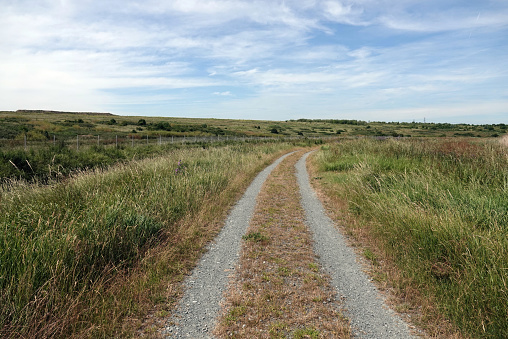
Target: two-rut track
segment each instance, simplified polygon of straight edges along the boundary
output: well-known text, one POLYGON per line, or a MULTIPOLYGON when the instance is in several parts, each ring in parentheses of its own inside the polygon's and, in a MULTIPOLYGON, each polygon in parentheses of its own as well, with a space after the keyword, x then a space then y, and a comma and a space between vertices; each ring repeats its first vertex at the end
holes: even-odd
POLYGON ((411 337, 408 327, 396 314, 385 306, 379 293, 356 261, 355 253, 347 247, 341 235, 328 217, 310 185, 305 163, 308 155, 297 152, 282 157, 259 174, 230 213, 223 229, 193 272, 185 281, 186 291, 163 332, 167 337, 186 338, 284 338, 303 337, 345 338, 349 337, 372 338, 406 338, 411 337))

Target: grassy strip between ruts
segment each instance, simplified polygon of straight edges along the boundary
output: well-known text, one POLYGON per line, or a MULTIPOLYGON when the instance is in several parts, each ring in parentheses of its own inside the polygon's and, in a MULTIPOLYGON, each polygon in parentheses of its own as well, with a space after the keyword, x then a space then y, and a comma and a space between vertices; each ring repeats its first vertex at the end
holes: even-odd
POLYGON ((16 184, 1 193, 0 216, 0 337, 105 337, 134 335, 144 316, 157 304, 154 315, 163 317, 171 307, 172 300, 178 293, 178 283, 198 258, 204 244, 216 235, 228 210, 258 171, 294 145, 285 143, 266 145, 246 144, 206 149, 189 149, 177 151, 161 157, 116 166, 104 172, 84 173, 52 186, 38 187, 16 184))
POLYGON ((374 279, 384 287, 393 286, 396 297, 394 301, 398 310, 410 313, 415 323, 435 337, 472 337, 499 338, 508 336, 507 282, 508 252, 508 151, 497 143, 480 142, 469 139, 457 140, 376 140, 361 139, 345 141, 331 146, 325 146, 314 158, 315 167, 313 171, 314 183, 323 190, 329 210, 353 237, 365 256, 373 263, 374 279))
POLYGON ((335 297, 335 293, 330 285, 328 276, 322 272, 312 248, 312 237, 305 223, 304 212, 300 204, 299 190, 296 181, 294 163, 303 154, 299 152, 287 158, 274 170, 265 183, 258 199, 258 203, 244 242, 238 270, 227 292, 223 312, 215 332, 217 336, 224 338, 310 338, 332 337, 349 338, 349 322, 338 312, 339 304, 335 297))

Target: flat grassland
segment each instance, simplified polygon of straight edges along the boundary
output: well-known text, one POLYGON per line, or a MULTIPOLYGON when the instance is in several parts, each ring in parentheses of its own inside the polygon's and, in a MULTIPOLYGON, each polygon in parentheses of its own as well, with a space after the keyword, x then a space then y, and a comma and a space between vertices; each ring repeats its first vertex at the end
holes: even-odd
POLYGON ((77 135, 92 136, 113 142, 114 137, 141 139, 146 137, 191 136, 223 135, 236 136, 299 136, 308 137, 340 135, 345 136, 412 136, 437 137, 448 136, 493 137, 506 133, 508 126, 504 124, 489 124, 481 125, 413 122, 369 122, 358 120, 336 119, 302 119, 282 121, 187 118, 165 117, 121 116, 105 113, 81 113, 19 110, 21 111, 0 111, 0 139, 22 141, 25 136, 32 141, 53 141, 53 135, 57 140, 69 138, 75 139, 77 135))
POLYGON ((224 143, 241 140, 271 141, 285 139, 303 139, 369 136, 381 138, 392 137, 459 137, 492 138, 506 134, 507 124, 481 125, 434 123, 403 123, 395 122, 389 123, 339 119, 269 121, 247 120, 120 116, 107 113, 80 113, 19 110, 21 111, 0 111, 0 181, 13 178, 43 182, 52 179, 65 177, 74 171, 82 169, 103 168, 114 163, 157 156, 166 152, 187 146, 204 147, 212 143, 224 143))

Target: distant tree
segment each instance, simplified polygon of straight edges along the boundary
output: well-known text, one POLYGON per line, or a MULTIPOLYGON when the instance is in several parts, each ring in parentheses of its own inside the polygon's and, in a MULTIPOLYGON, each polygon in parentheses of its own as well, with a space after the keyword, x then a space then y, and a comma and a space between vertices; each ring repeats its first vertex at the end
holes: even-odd
POLYGON ((147 124, 145 119, 140 119, 137 124, 137 125, 141 126, 145 126, 147 124))
POLYGON ((279 132, 276 128, 272 128, 270 132, 274 134, 278 134, 279 132))

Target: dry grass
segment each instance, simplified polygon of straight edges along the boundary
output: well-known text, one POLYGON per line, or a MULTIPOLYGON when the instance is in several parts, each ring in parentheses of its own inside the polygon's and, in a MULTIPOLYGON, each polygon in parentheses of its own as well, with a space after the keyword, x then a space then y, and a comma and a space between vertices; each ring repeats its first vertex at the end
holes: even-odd
POLYGON ((396 266, 393 258, 388 255, 377 238, 372 233, 368 222, 349 212, 349 203, 341 192, 339 184, 330 184, 328 180, 322 180, 316 165, 311 156, 308 166, 312 184, 324 206, 328 215, 341 230, 352 248, 361 256, 365 257, 364 269, 372 278, 377 287, 385 296, 389 305, 402 316, 412 329, 420 335, 433 338, 444 338, 457 339, 466 338, 443 315, 439 310, 433 298, 421 292, 417 285, 402 273, 396 266))
POLYGON ((0 276, 0 338, 43 338, 54 337, 95 338, 136 336, 149 310, 153 324, 147 323, 142 332, 152 333, 156 320, 169 313, 179 292, 179 283, 196 262, 203 250, 205 244, 217 234, 228 211, 258 172, 293 146, 286 144, 274 144, 269 147, 244 144, 204 150, 186 149, 155 159, 147 159, 113 167, 108 170, 82 173, 64 182, 50 186, 30 186, 22 182, 0 192, 0 233, 2 272, 0 276), (181 159, 184 165, 184 170, 177 164, 181 159))
POLYGON ((506 135, 505 135, 500 139, 500 143, 503 145, 507 146, 508 148, 508 134, 506 135))
POLYGON ((220 337, 239 338, 350 338, 349 324, 339 312, 339 303, 335 298, 335 292, 330 285, 330 278, 322 272, 312 248, 312 238, 304 222, 304 212, 300 204, 299 192, 294 172, 294 163, 301 156, 301 152, 289 157, 277 167, 265 183, 258 199, 258 204, 244 243, 239 268, 229 288, 223 308, 223 313, 214 334, 220 337))

